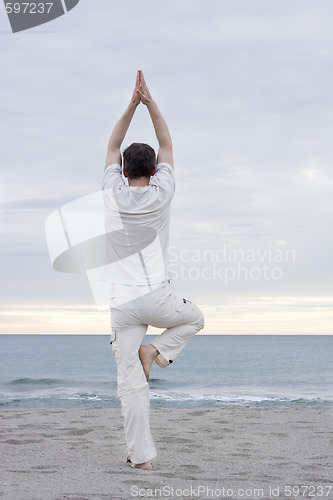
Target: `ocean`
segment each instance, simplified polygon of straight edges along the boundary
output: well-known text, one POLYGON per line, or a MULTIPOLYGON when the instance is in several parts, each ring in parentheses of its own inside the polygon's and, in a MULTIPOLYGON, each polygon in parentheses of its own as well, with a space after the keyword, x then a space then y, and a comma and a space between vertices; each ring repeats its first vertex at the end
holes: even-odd
MULTIPOLYGON (((150 393, 152 407, 220 407, 300 405, 333 405, 333 336, 284 336, 272 335, 234 336, 230 335, 222 336, 202 335, 193 337, 172 364, 163 370, 154 364, 151 372, 150 393)), ((116 364, 112 354, 109 335, 0 335, 0 405, 1 409, 28 408, 102 408, 121 407, 116 395, 116 364)), ((145 343, 149 343, 154 337, 147 335, 145 343)))

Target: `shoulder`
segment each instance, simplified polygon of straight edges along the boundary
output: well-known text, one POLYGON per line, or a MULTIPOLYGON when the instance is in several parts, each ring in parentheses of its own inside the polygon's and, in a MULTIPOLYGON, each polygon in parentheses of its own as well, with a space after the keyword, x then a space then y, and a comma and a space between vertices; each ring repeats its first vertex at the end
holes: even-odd
POLYGON ((167 198, 171 199, 174 193, 175 187, 174 173, 174 169, 170 163, 162 162, 157 165, 155 175, 151 177, 150 182, 150 186, 158 188, 158 191, 162 197, 163 193, 167 198))
POLYGON ((156 169, 156 173, 152 177, 150 183, 151 185, 155 181, 157 181, 161 179, 172 178, 170 179, 174 180, 174 169, 172 165, 166 162, 161 162, 157 164, 156 169))
POLYGON ((115 163, 110 165, 105 169, 103 178, 102 183, 102 189, 116 189, 122 186, 124 186, 124 181, 122 177, 122 168, 120 164, 119 163, 115 163))

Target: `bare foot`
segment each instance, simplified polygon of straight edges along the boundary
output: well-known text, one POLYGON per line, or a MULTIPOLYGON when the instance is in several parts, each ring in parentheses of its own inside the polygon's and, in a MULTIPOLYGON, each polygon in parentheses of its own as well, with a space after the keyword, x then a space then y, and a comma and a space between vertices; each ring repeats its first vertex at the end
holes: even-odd
POLYGON ((146 376, 147 382, 149 382, 149 376, 151 367, 153 362, 159 353, 159 352, 153 345, 149 344, 150 345, 141 345, 139 351, 139 357, 143 367, 144 372, 146 376))
POLYGON ((135 468, 143 470, 153 470, 153 465, 149 461, 144 463, 136 464, 132 463, 130 459, 127 460, 128 465, 132 468, 135 468))

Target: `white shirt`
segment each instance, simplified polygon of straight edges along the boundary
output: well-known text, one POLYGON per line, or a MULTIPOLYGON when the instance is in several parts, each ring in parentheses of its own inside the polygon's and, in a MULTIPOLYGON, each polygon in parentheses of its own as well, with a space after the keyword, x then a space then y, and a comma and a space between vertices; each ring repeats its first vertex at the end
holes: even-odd
POLYGON ((174 168, 169 163, 159 163, 156 168, 156 172, 146 187, 127 186, 121 174, 122 169, 119 164, 110 165, 105 171, 102 185, 105 208, 105 222, 107 237, 106 265, 103 280, 120 285, 137 285, 144 286, 149 291, 170 278, 168 274, 168 249, 169 239, 170 205, 175 191, 174 168))

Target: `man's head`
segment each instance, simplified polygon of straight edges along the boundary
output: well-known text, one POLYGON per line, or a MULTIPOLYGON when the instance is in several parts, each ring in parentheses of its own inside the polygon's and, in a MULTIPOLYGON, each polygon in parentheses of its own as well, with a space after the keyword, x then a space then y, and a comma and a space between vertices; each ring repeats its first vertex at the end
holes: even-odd
POLYGON ((124 171, 124 175, 132 180, 144 177, 150 178, 151 175, 153 175, 156 164, 156 157, 155 152, 153 148, 147 144, 139 143, 132 143, 129 147, 125 149, 123 153, 124 171))

